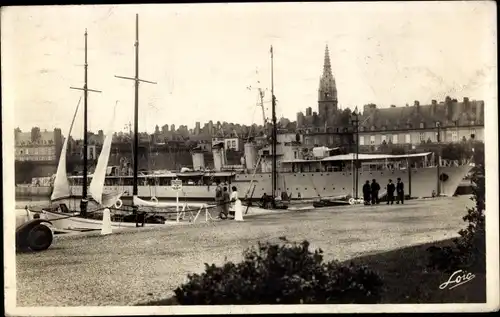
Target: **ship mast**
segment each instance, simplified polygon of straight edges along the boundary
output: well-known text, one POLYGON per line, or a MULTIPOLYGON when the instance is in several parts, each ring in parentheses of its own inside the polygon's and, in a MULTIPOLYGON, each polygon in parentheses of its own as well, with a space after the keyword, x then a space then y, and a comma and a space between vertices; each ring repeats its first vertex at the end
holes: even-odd
POLYGON ((272 208, 276 208, 275 200, 276 192, 277 178, 276 171, 277 167, 276 156, 277 138, 276 119, 276 105, 274 91, 274 85, 273 62, 273 48, 271 44, 270 54, 271 52, 271 84, 272 106, 272 163, 272 208))
MULTIPOLYGON (((135 77, 131 78, 132 77, 119 76, 115 75, 116 78, 131 80, 135 81, 135 91, 134 114, 134 137, 133 150, 134 154, 133 171, 133 196, 135 199, 138 195, 138 145, 139 141, 138 122, 139 96, 139 83, 142 82, 153 84, 157 84, 155 82, 144 80, 139 78, 139 21, 138 14, 136 14, 136 29, 135 52, 135 77)), ((133 210, 136 217, 136 226, 138 226, 137 219, 137 212, 138 208, 133 202, 133 210)))
POLYGON ((74 87, 70 87, 70 89, 80 90, 84 90, 84 118, 83 153, 83 175, 82 196, 80 206, 80 212, 81 216, 86 217, 88 198, 87 190, 88 188, 88 144, 87 131, 88 129, 87 124, 88 120, 87 116, 88 112, 88 92, 94 92, 101 93, 101 91, 90 89, 88 87, 88 79, 87 44, 87 29, 85 29, 84 38, 85 38, 84 57, 84 84, 83 88, 74 87))

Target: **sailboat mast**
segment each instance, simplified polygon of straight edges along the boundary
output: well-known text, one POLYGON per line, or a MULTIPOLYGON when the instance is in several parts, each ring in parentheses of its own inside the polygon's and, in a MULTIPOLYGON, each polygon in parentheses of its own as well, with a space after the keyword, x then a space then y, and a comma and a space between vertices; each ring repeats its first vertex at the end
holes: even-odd
POLYGON ((138 133, 138 123, 139 93, 139 31, 139 27, 138 14, 136 14, 136 29, 135 52, 135 91, 134 114, 134 145, 133 149, 134 153, 133 179, 133 196, 138 196, 138 133))
MULTIPOLYGON (((87 136, 88 126, 87 127, 88 121, 88 90, 87 92, 88 84, 88 72, 87 49, 87 31, 86 29, 84 34, 85 40, 85 50, 84 77, 84 121, 83 126, 84 124, 83 147, 83 180, 82 197, 82 201, 86 202, 87 198, 88 180, 87 176, 88 174, 88 159, 87 155, 88 151, 88 140, 87 136)), ((87 210, 82 210, 82 213, 85 214, 87 210)), ((81 209, 86 209, 85 207, 81 209)))
POLYGON ((88 140, 87 136, 88 132, 88 125, 87 127, 88 119, 88 92, 96 92, 101 93, 101 91, 90 89, 88 87, 88 69, 87 50, 88 52, 87 43, 87 29, 85 29, 84 38, 85 38, 84 55, 84 84, 83 88, 70 87, 71 89, 82 90, 84 91, 84 117, 83 152, 83 174, 82 197, 80 207, 80 212, 82 216, 86 215, 88 199, 88 193, 87 195, 88 185, 88 140))
POLYGON ((271 84, 272 106, 272 163, 272 195, 273 199, 272 200, 273 208, 275 208, 275 202, 277 179, 276 171, 277 167, 276 156, 277 139, 276 120, 276 105, 274 91, 274 85, 273 62, 273 47, 271 45, 271 84))
MULTIPOLYGON (((136 15, 136 21, 135 54, 135 78, 120 76, 114 76, 117 78, 131 80, 135 82, 134 114, 134 134, 133 153, 134 157, 133 172, 133 197, 138 197, 138 152, 139 142, 138 121, 139 99, 139 83, 142 82, 153 84, 157 84, 155 82, 144 80, 139 78, 139 18, 137 13, 136 15)), ((137 206, 133 203, 133 208, 136 213, 137 211, 137 206)))

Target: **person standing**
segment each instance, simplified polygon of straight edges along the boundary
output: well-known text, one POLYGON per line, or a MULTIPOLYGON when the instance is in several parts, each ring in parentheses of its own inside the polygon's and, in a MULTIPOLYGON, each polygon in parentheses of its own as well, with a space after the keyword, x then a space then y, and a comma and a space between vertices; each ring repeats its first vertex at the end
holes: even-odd
POLYGON ((222 188, 220 184, 221 183, 219 179, 216 179, 215 181, 216 185, 215 194, 216 210, 218 215, 220 215, 223 211, 223 205, 222 207, 223 201, 223 193, 222 188))
POLYGON ((237 221, 243 221, 243 216, 241 200, 239 200, 237 189, 234 185, 232 188, 231 199, 231 200, 233 207, 233 209, 235 213, 235 217, 234 220, 237 221))
POLYGON ((387 204, 393 204, 394 202, 394 193, 396 189, 396 187, 394 183, 392 183, 392 179, 389 179, 389 181, 387 185, 387 204))
POLYGON ((379 204, 379 200, 378 196, 380 189, 380 185, 376 182, 376 178, 372 180, 371 189, 371 200, 373 205, 375 204, 379 204))
POLYGON ((369 180, 367 180, 365 184, 364 184, 362 189, 363 191, 364 204, 366 205, 370 205, 370 201, 371 201, 370 197, 371 193, 371 189, 369 180))
POLYGON ((403 203, 404 205, 404 185, 402 181, 401 182, 401 178, 397 178, 396 190, 397 194, 397 198, 396 202, 398 205, 400 201, 402 205, 403 203))
POLYGON ((224 212, 226 219, 229 215, 230 196, 230 195, 226 186, 223 189, 223 202, 222 200, 223 206, 223 214, 224 212))

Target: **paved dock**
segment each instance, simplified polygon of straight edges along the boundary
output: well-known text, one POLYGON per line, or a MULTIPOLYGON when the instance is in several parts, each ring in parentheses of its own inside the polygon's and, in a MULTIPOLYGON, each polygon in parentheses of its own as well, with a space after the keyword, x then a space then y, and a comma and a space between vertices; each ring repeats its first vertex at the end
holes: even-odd
POLYGON ((325 259, 346 260, 357 256, 450 238, 457 235, 458 230, 465 227, 462 217, 466 212, 464 205, 474 205, 467 195, 456 197, 408 201, 403 205, 354 206, 325 208, 302 212, 286 212, 248 217, 245 222, 223 221, 157 229, 132 229, 108 236, 89 234, 74 236, 58 236, 49 250, 39 253, 24 253, 16 255, 17 275, 17 306, 74 306, 131 305, 141 302, 160 299, 172 295, 175 288, 185 281, 188 273, 203 272, 205 262, 220 264, 226 260, 239 261, 245 248, 256 245, 258 241, 278 241, 279 236, 286 236, 289 240, 300 241, 307 238, 313 248, 320 247, 325 251, 325 259))

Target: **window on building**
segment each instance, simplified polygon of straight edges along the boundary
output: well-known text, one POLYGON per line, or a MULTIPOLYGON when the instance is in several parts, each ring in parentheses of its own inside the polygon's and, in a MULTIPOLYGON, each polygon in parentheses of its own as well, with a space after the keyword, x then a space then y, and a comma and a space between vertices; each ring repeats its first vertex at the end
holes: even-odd
POLYGON ((458 132, 456 131, 452 131, 452 136, 451 134, 452 140, 452 142, 457 142, 458 140, 458 132))
POLYGON ((420 128, 422 129, 425 128, 425 125, 422 121, 420 124, 420 128))
POLYGON ((232 147, 235 148, 236 148, 236 141, 234 140, 230 143, 232 143, 232 147))
POLYGON ((435 127, 439 127, 440 123, 439 122, 435 122, 435 127))
POLYGON ((370 143, 371 145, 375 144, 375 137, 376 136, 372 135, 370 137, 370 143))
POLYGON ((410 142, 411 144, 411 136, 410 134, 406 134, 405 137, 405 143, 409 144, 410 142))
POLYGON ((475 125, 475 121, 473 120, 471 120, 471 125, 475 125))
POLYGON ((334 139, 333 135, 330 135, 329 138, 329 143, 332 144, 334 143, 334 139))
POLYGON ((359 143, 360 145, 364 145, 365 144, 364 140, 364 136, 359 136, 359 143))
POLYGON ((386 142, 387 144, 386 135, 381 135, 381 143, 382 143, 386 142))
POLYGON ((294 159, 297 159, 298 156, 297 151, 294 151, 294 159))
POLYGON ((398 142, 398 135, 396 134, 395 133, 392 137, 392 142, 393 144, 397 144, 398 142))
POLYGON ((420 142, 424 142, 425 140, 425 133, 422 132, 419 134, 419 138, 420 142))

